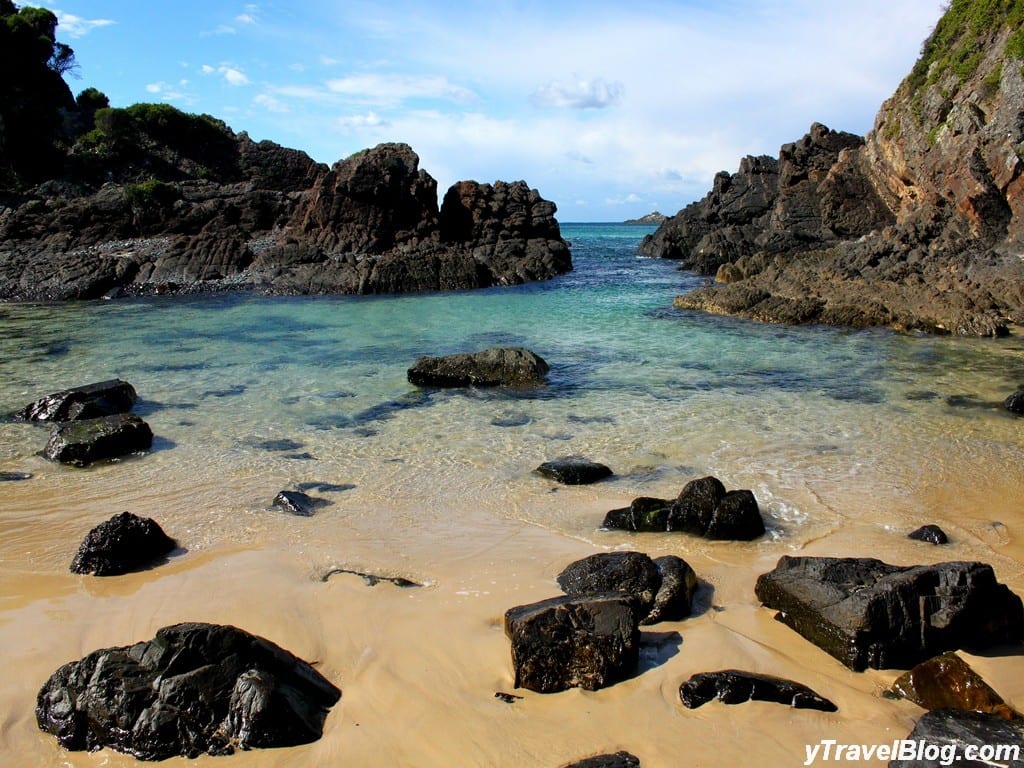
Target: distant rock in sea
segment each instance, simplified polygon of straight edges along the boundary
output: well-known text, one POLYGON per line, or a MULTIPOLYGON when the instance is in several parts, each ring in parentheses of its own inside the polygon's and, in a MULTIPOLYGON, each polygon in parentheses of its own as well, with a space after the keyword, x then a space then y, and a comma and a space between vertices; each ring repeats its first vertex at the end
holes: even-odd
POLYGON ((658 211, 654 211, 638 218, 626 220, 623 223, 627 225, 659 225, 665 221, 668 217, 658 211))

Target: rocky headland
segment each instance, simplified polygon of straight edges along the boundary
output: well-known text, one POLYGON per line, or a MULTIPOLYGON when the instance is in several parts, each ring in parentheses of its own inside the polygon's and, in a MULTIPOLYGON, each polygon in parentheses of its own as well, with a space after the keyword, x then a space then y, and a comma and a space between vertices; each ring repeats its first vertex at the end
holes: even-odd
POLYGON ((150 114, 136 108, 132 135, 122 149, 105 134, 79 141, 72 150, 66 176, 0 199, 0 298, 15 300, 89 299, 108 296, 232 289, 250 289, 287 294, 371 294, 478 288, 547 279, 571 270, 571 258, 554 216, 556 207, 523 182, 484 184, 463 181, 451 187, 439 209, 436 180, 419 167, 419 158, 407 144, 384 144, 358 153, 329 168, 296 151, 234 133, 220 123, 162 108, 157 113, 202 134, 201 140, 180 129, 154 138, 150 114))
POLYGON ((683 268, 715 276, 715 283, 678 298, 675 306, 780 323, 818 323, 855 327, 879 326, 982 336, 1001 335, 1024 320, 1024 34, 1024 13, 1019 5, 953 2, 926 42, 918 63, 877 115, 873 128, 865 138, 814 124, 801 140, 782 146, 778 157, 744 157, 736 173, 719 172, 707 197, 684 208, 642 242, 642 254, 679 260, 683 268))

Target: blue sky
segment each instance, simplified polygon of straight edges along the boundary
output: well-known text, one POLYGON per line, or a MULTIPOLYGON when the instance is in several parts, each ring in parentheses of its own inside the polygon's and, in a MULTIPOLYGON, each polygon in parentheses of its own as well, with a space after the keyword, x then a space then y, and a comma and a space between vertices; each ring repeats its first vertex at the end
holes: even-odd
POLYGON ((560 221, 617 221, 656 210, 670 214, 706 193, 717 170, 735 171, 744 154, 777 154, 781 144, 800 138, 816 120, 838 130, 867 133, 879 107, 908 72, 941 12, 942 0, 733 0, 619 1, 603 0, 328 1, 138 0, 55 0, 41 3, 59 15, 58 39, 74 47, 79 67, 69 84, 75 93, 91 85, 106 93, 115 107, 143 101, 170 103, 186 111, 213 114, 237 130, 307 152, 327 164, 385 140, 410 143, 442 192, 455 180, 525 180, 558 205, 560 221))

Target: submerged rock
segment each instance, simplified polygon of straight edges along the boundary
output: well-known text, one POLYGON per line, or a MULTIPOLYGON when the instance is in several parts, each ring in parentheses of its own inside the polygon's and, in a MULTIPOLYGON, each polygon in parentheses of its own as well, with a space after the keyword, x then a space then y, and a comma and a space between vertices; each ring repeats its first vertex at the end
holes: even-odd
POLYGON ((313 515, 317 507, 326 504, 326 500, 314 498, 303 492, 297 491, 281 490, 272 502, 272 506, 279 508, 293 515, 309 517, 313 515))
POLYGON ((545 462, 538 466, 536 471, 544 476, 566 485, 581 485, 594 483, 613 475, 612 470, 606 465, 579 457, 566 457, 545 462))
POLYGON ((709 476, 688 482, 674 501, 649 497, 641 497, 634 500, 628 508, 608 511, 601 528, 612 530, 626 530, 638 532, 684 532, 710 539, 725 540, 752 540, 763 535, 765 528, 756 499, 750 490, 728 491, 718 478, 709 476))
POLYGON ((909 534, 907 538, 931 543, 935 545, 942 545, 948 543, 948 538, 944 531, 937 525, 930 524, 922 526, 909 534))
POLYGON ((382 582, 385 582, 401 588, 409 588, 422 587, 423 584, 401 577, 379 575, 356 570, 341 568, 332 568, 324 573, 320 578, 320 582, 327 582, 332 576, 339 575, 353 575, 362 578, 367 586, 373 587, 382 582))
POLYGON ((116 414, 129 412, 137 401, 137 393, 131 384, 118 378, 59 391, 45 396, 26 406, 15 414, 15 418, 26 421, 49 421, 58 422, 97 418, 116 414))
POLYGON ((737 704, 749 701, 764 701, 785 704, 797 709, 813 709, 829 712, 837 711, 836 705, 802 684, 772 676, 730 669, 716 672, 701 673, 694 675, 681 685, 679 693, 682 703, 689 709, 697 708, 715 698, 727 704, 737 704))
POLYGON ((889 764, 889 768, 936 768, 954 765, 960 768, 990 768, 995 765, 1011 768, 1024 768, 1024 723, 1004 719, 995 715, 954 709, 940 709, 924 713, 908 736, 897 743, 898 751, 889 764), (965 748, 970 745, 978 759, 966 759, 965 748))
POLYGON ((1019 389, 1007 397, 1003 403, 1004 408, 1012 413, 1019 415, 1024 414, 1024 389, 1019 389))
POLYGON ((639 612, 635 598, 622 594, 606 594, 597 596, 559 597, 509 609, 505 615, 505 633, 511 639, 512 659, 515 675, 515 686, 543 693, 559 692, 574 687, 597 690, 623 680, 635 673, 639 657, 639 612))
POLYGON ((84 466, 97 461, 148 450, 152 446, 153 434, 148 424, 134 414, 117 414, 98 418, 58 423, 53 425, 48 443, 44 451, 44 456, 52 461, 79 466, 84 466))
POLYGON ((902 675, 893 683, 892 690, 896 695, 909 700, 928 710, 948 708, 984 712, 1008 719, 1016 719, 1020 717, 966 662, 953 652, 947 652, 921 663, 902 675))
POLYGON ((949 562, 926 566, 893 566, 872 558, 782 557, 774 570, 759 577, 754 591, 763 604, 780 612, 775 617, 854 670, 910 667, 941 652, 962 648, 979 650, 1002 644, 1019 644, 1024 638, 1024 608, 1019 597, 997 581, 991 566, 977 562, 949 562))
POLYGON ((38 692, 36 714, 39 729, 56 736, 62 748, 77 751, 109 747, 144 760, 162 760, 177 756, 195 757, 206 752, 212 755, 230 754, 236 749, 287 747, 319 740, 328 711, 340 698, 341 692, 308 664, 275 644, 231 626, 185 623, 159 629, 154 639, 129 646, 99 650, 59 668, 38 692))
POLYGON ((70 567, 72 573, 111 576, 144 569, 160 560, 176 548, 176 544, 155 521, 123 511, 90 530, 82 542, 70 567))
POLYGON ((523 348, 491 348, 480 352, 456 354, 442 357, 421 357, 408 369, 407 376, 410 382, 419 386, 442 387, 491 386, 526 386, 541 384, 549 370, 548 364, 536 354, 523 348))
POLYGON ((4 471, 0 473, 0 482, 14 482, 27 480, 32 478, 32 474, 27 472, 18 472, 4 471))

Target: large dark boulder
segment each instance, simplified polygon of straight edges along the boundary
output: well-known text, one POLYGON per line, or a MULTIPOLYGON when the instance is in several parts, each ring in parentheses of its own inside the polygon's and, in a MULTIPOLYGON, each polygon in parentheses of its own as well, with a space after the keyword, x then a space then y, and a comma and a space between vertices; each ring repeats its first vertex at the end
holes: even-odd
POLYGON ((765 526, 755 496, 748 490, 727 491, 721 481, 710 476, 689 481, 674 501, 645 497, 636 498, 628 508, 608 511, 601 527, 608 530, 625 530, 639 532, 682 532, 717 540, 753 540, 765 534, 765 526))
POLYGON ((505 615, 505 633, 510 638, 516 686, 543 693, 557 692, 575 687, 597 690, 625 679, 635 673, 639 657, 640 632, 638 627, 640 615, 635 599, 625 594, 613 593, 604 595, 577 597, 563 596, 509 609, 505 615))
POLYGON ((49 421, 58 422, 97 418, 110 415, 129 412, 137 401, 137 393, 131 384, 118 378, 59 391, 42 397, 16 413, 15 418, 27 421, 49 421))
POLYGON ((440 357, 421 357, 408 369, 407 377, 410 382, 419 386, 442 387, 493 386, 526 386, 541 384, 549 370, 548 364, 536 354, 523 348, 492 348, 475 353, 463 353, 440 357))
POLYGON ((109 747, 144 760, 161 760, 177 756, 196 757, 202 754, 230 754, 236 749, 291 747, 319 740, 328 711, 340 698, 341 692, 308 664, 275 644, 231 626, 189 623, 162 628, 154 639, 129 646, 99 650, 59 668, 39 691, 35 716, 40 729, 56 736, 62 748, 77 751, 109 747))
POLYGON ((147 450, 152 446, 153 434, 148 424, 134 414, 117 414, 98 418, 54 424, 43 455, 50 460, 77 466, 84 466, 100 460, 114 458, 147 450))
POLYGON ((1004 408, 1010 412, 1019 415, 1024 415, 1024 389, 1019 389, 1007 397, 1003 403, 1004 408))
POLYGON ((936 768, 952 766, 959 768, 990 768, 996 765, 1008 768, 1024 768, 1024 722, 1010 721, 995 715, 955 709, 937 709, 924 714, 907 737, 895 743, 897 750, 889 764, 889 768, 936 768), (966 755, 969 747, 974 757, 966 755))
POLYGON ((154 520, 137 516, 128 512, 121 512, 90 530, 81 544, 70 568, 73 573, 106 576, 116 575, 143 569, 157 562, 176 548, 176 544, 154 520))
POLYGON ((854 670, 894 668, 908 668, 939 653, 955 649, 980 650, 1000 645, 1019 644, 1024 638, 1024 609, 1020 598, 996 580, 992 567, 978 562, 949 562, 926 566, 893 566, 872 558, 782 557, 774 570, 759 577, 754 592, 765 606, 780 611, 775 617, 854 670))
POLYGON ((953 652, 947 652, 921 663, 902 675, 893 683, 892 692, 915 703, 928 710, 951 708, 990 713, 1008 719, 1015 719, 1020 717, 966 662, 953 652))
POLYGON ((594 595, 611 592, 618 592, 635 597, 641 612, 641 624, 653 624, 661 621, 680 620, 691 615, 693 599, 698 586, 697 577, 691 566, 679 557, 670 555, 652 560, 648 555, 638 552, 597 553, 570 564, 556 578, 565 593, 572 596, 594 595))
POLYGON ((544 462, 538 466, 536 471, 541 475, 567 485, 581 485, 594 483, 613 475, 612 470, 606 465, 579 457, 565 457, 544 462))
POLYGON ((632 596, 637 600, 641 617, 646 617, 653 605, 662 581, 662 576, 656 564, 648 555, 638 552, 613 552, 594 554, 570 564, 555 579, 566 594, 572 596, 582 596, 613 592, 620 592, 632 596))
POLYGON ((807 686, 785 679, 762 674, 730 669, 714 672, 695 674, 681 685, 679 693, 682 703, 689 709, 697 708, 716 698, 729 705, 752 701, 764 701, 785 704, 797 709, 814 709, 833 713, 837 708, 833 702, 822 697, 807 686))

